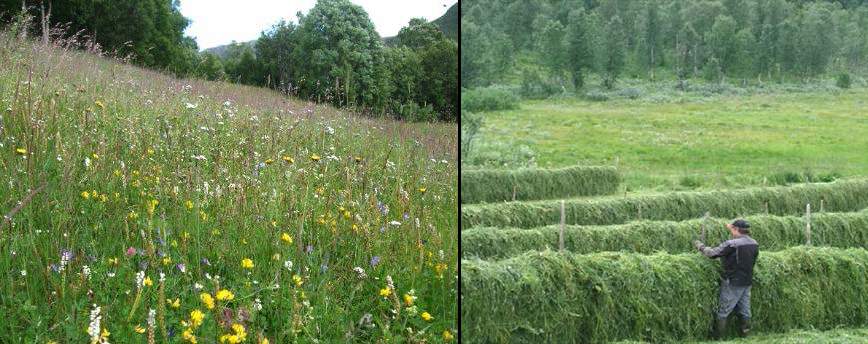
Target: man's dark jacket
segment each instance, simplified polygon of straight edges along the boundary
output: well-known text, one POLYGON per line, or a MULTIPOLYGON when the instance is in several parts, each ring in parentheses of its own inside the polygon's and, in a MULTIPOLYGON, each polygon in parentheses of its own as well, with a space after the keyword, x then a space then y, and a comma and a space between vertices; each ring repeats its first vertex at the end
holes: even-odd
POLYGON ((752 272, 759 253, 757 241, 746 235, 743 235, 736 238, 724 242, 717 247, 713 248, 703 246, 699 249, 704 255, 710 258, 714 258, 721 257, 721 261, 723 268, 721 275, 722 279, 729 279, 731 285, 736 286, 748 286, 752 284, 752 272))

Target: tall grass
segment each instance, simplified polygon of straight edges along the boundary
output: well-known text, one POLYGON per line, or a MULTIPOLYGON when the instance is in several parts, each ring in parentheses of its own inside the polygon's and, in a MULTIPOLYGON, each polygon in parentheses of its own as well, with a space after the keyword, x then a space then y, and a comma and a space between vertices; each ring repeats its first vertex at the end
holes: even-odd
POLYGON ((621 182, 621 178, 615 168, 598 166, 574 166, 558 169, 528 169, 506 170, 483 169, 463 171, 461 175, 461 203, 493 202, 515 200, 533 200, 609 194, 616 192, 621 182))
POLYGON ((327 106, 298 101, 269 90, 200 80, 180 80, 100 56, 97 47, 83 53, 70 41, 54 41, 49 45, 33 42, 14 26, 0 34, 0 211, 11 216, 0 236, 2 278, 0 282, 0 342, 82 342, 88 339, 89 312, 100 306, 102 328, 109 330, 111 342, 145 342, 150 308, 157 312, 157 337, 180 343, 182 336, 196 335, 199 342, 216 343, 222 335, 240 335, 228 325, 242 324, 250 343, 267 337, 273 343, 355 341, 442 341, 456 332, 457 195, 457 127, 453 124, 411 124, 359 117, 327 106), (224 289, 235 295, 210 309, 202 300, 205 293, 217 298, 224 289), (154 284, 138 288, 135 275, 142 271, 154 284), (192 326, 191 311, 204 311, 204 323, 192 326), (46 186, 25 203, 33 189, 46 186), (404 303, 404 293, 416 300, 404 303))

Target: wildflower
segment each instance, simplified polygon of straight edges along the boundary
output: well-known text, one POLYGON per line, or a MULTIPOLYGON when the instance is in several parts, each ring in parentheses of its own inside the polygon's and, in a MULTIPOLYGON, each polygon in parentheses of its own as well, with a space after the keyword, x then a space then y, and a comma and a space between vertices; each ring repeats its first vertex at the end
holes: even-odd
POLYGON ((291 271, 293 266, 293 262, 290 260, 288 260, 284 262, 284 266, 286 269, 291 271))
POLYGON ((270 342, 267 338, 263 337, 259 344, 270 344, 270 342))
POLYGON ((426 194, 427 188, 423 187, 422 187, 418 189, 420 193, 424 194, 425 192, 426 194))
POLYGON ((322 158, 319 155, 313 154, 310 157, 311 161, 317 162, 322 158))
POLYGON ((359 267, 355 267, 353 270, 358 274, 359 279, 365 279, 367 276, 363 268, 359 267))
POLYGON ((433 316, 429 315, 431 314, 427 312, 423 312, 422 314, 421 312, 421 318, 426 321, 431 321, 433 318, 433 316))
POLYGON ((162 259, 162 264, 165 266, 169 265, 171 262, 171 257, 167 256, 162 259))
POLYGON ((20 155, 25 155, 27 154, 27 150, 24 148, 16 148, 15 152, 20 155))
POLYGON ((442 335, 444 342, 452 341, 455 338, 449 330, 444 330, 443 334, 442 335))
POLYGON ((90 198, 90 193, 87 191, 82 191, 81 193, 81 197, 86 200, 90 198))
POLYGON ((180 299, 178 298, 177 297, 174 301, 170 299, 168 300, 166 300, 168 305, 173 308, 177 308, 176 309, 180 307, 180 299))
POLYGON ((293 243, 293 239, 289 234, 284 232, 281 236, 281 240, 287 244, 291 244, 293 243))
POLYGON ((191 328, 186 328, 182 333, 182 338, 187 341, 191 343, 195 344, 197 343, 197 339, 195 335, 193 333, 191 328))
POLYGON ((357 163, 358 163, 362 161, 362 157, 358 156, 357 156, 354 158, 357 163))
POLYGON ((135 332, 141 334, 143 334, 146 330, 145 328, 139 325, 136 325, 134 329, 135 332))
POLYGON ((254 264, 252 260, 248 258, 246 258, 242 260, 241 263, 242 268, 248 269, 252 269, 254 266, 254 264))
POLYGON ((254 310, 259 311, 263 310, 262 309, 261 299, 257 298, 254 300, 253 306, 254 310))
POLYGON ((225 289, 219 290, 216 295, 216 299, 220 301, 230 301, 234 299, 234 294, 228 290, 225 289))
POLYGON ((313 247, 312 245, 307 245, 305 250, 308 254, 312 252, 314 248, 313 247))
POLYGON ((448 265, 445 263, 439 263, 435 265, 435 270, 439 277, 442 278, 443 276, 443 272, 447 269, 448 265))
POLYGON ((199 310, 200 309, 194 309, 190 314, 191 326, 192 328, 196 328, 202 324, 204 317, 204 313, 199 310))
POLYGON ((392 291, 388 286, 386 288, 382 288, 379 292, 379 295, 385 298, 386 298, 391 295, 392 291))
POLYGON ((292 278, 294 283, 297 286, 295 287, 299 287, 303 284, 303 280, 299 275, 295 274, 294 274, 292 278))
POLYGON ((150 277, 145 277, 143 281, 143 285, 149 287, 153 285, 153 283, 150 277))
POLYGON ((91 272, 90 268, 86 265, 85 264, 82 268, 82 272, 86 279, 90 279, 91 272))
POLYGON ((91 163, 91 161, 89 157, 85 157, 84 164, 85 167, 88 168, 90 167, 91 163))
POLYGON ((186 208, 189 210, 191 210, 193 208, 193 204, 191 200, 187 200, 185 203, 186 208))
POLYGON ((110 334, 105 328, 101 333, 101 322, 100 307, 94 304, 93 307, 94 307, 90 314, 90 322, 88 327, 87 332, 91 339, 91 344, 102 343, 107 343, 106 339, 110 334))
POLYGON ((272 164, 274 161, 275 160, 268 158, 270 159, 266 159, 265 162, 265 164, 268 165, 272 164))
POLYGON ((281 255, 279 253, 275 253, 272 257, 272 260, 277 261, 281 259, 281 255))
POLYGON ((104 103, 100 102, 102 101, 97 100, 96 102, 95 100, 95 105, 101 109, 104 109, 105 107, 104 103))
POLYGON ((287 156, 283 156, 282 159, 286 162, 290 164, 294 163, 294 159, 291 157, 287 156))
POLYGON ((403 295, 403 299, 405 303, 408 307, 413 305, 413 304, 417 297, 413 295, 413 292, 412 289, 410 293, 406 293, 403 295))
POLYGON ((136 254, 136 249, 133 247, 129 247, 126 252, 126 254, 128 257, 136 254))
POLYGON ((184 273, 186 272, 186 268, 185 264, 181 263, 177 263, 179 264, 176 264, 176 268, 181 272, 184 273))
POLYGON ((154 212, 156 207, 159 203, 159 201, 155 199, 151 199, 147 204, 147 211, 149 215, 153 215, 154 212))
POLYGON ((139 216, 137 212, 133 211, 132 211, 128 214, 127 218, 131 220, 136 220, 138 217, 139 216))
POLYGON ((206 307, 206 308, 210 310, 214 308, 215 304, 214 300, 210 294, 208 293, 202 293, 201 295, 200 293, 200 298, 203 303, 206 307))
POLYGON ((400 226, 401 224, 401 222, 393 220, 394 221, 390 221, 389 224, 393 226, 400 226))
POLYGON ((380 260, 380 257, 378 256, 373 256, 370 261, 371 268, 372 267, 374 267, 379 264, 380 260))

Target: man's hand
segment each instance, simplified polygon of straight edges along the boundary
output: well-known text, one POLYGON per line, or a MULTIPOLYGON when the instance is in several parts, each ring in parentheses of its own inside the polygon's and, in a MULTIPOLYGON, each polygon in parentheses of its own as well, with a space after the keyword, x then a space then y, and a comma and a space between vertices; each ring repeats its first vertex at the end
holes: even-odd
POLYGON ((697 250, 701 250, 704 245, 703 243, 698 240, 694 240, 693 243, 697 250))

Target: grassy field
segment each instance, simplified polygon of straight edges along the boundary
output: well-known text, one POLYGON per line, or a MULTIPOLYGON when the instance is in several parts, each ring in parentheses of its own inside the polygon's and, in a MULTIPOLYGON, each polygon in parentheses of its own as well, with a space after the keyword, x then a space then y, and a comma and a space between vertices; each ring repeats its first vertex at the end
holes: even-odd
POLYGON ((330 107, 287 98, 265 89, 194 80, 179 80, 87 53, 36 44, 11 32, 0 32, 0 212, 7 217, 0 224, 0 342, 54 343, 231 342, 440 342, 454 340, 457 328, 457 127, 453 124, 411 124, 359 117, 330 107))
POLYGON ((479 142, 504 144, 511 147, 528 146, 540 167, 560 167, 578 164, 593 165, 616 165, 623 172, 627 190, 662 190, 705 189, 761 184, 788 179, 788 174, 800 174, 853 176, 863 174, 868 168, 868 118, 864 113, 868 104, 868 90, 862 88, 838 92, 756 94, 709 97, 685 97, 683 101, 656 102, 649 100, 616 99, 605 102, 593 102, 576 98, 522 102, 519 109, 483 113, 484 122, 479 142))

